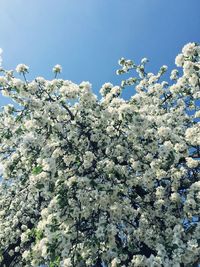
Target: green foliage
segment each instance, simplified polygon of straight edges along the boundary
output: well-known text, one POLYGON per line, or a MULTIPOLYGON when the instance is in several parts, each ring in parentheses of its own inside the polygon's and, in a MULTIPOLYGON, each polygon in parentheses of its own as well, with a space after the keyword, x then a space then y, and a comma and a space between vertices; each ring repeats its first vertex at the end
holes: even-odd
POLYGON ((44 237, 44 235, 42 231, 35 228, 33 228, 29 234, 29 238, 34 238, 36 242, 40 240, 44 237))
POLYGON ((38 165, 39 166, 34 167, 32 171, 32 174, 37 175, 41 173, 42 171, 42 166, 38 165))
POLYGON ((37 241, 41 240, 43 237, 43 232, 41 230, 37 230, 35 231, 35 235, 36 241, 37 241))
POLYGON ((60 256, 55 257, 55 260, 51 261, 49 267, 59 267, 60 265, 60 256))

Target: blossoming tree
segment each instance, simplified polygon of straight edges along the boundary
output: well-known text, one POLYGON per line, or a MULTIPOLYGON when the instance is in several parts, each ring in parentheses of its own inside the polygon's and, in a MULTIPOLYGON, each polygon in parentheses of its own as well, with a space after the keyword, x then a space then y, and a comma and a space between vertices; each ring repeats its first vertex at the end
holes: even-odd
POLYGON ((90 83, 84 81, 79 85, 67 80, 57 79, 57 74, 62 71, 59 65, 54 66, 55 79, 50 81, 40 77, 32 81, 27 80, 28 67, 20 63, 15 70, 22 75, 22 79, 15 78, 12 71, 1 70, 0 85, 2 94, 11 98, 17 105, 6 105, 0 114, 0 157, 3 168, 2 179, 0 186, 0 266, 32 266, 71 267, 102 266, 121 267, 132 266, 169 267, 198 266, 200 259, 200 163, 200 106, 200 46, 195 43, 188 43, 176 58, 176 65, 182 68, 180 73, 176 70, 171 71, 170 82, 164 82, 162 76, 168 68, 164 65, 157 74, 147 73, 145 67, 148 60, 144 58, 138 66, 131 60, 120 59, 119 63, 121 67, 116 73, 121 74, 136 71, 138 75, 132 75, 119 86, 114 86, 109 83, 104 84, 100 91, 102 97, 99 101, 92 92, 90 83), (121 92, 126 85, 134 86, 136 93, 127 101, 121 98, 121 92))

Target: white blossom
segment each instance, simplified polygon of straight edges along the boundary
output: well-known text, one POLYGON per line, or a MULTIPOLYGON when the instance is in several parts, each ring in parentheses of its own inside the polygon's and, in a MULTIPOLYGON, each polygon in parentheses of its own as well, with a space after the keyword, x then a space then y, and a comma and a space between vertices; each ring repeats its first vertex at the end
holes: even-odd
MULTIPOLYGON (((15 101, 15 105, 7 105, 0 111, 0 176, 0 266, 35 266, 88 267, 92 266, 117 267, 135 266, 142 267, 174 267, 198 265, 200 252, 199 240, 200 188, 200 135, 199 84, 200 46, 195 43, 189 43, 176 58, 176 65, 182 68, 180 72, 173 70, 170 75, 171 81, 163 81, 163 75, 167 69, 165 65, 156 73, 148 73, 145 68, 146 58, 142 59, 140 65, 136 65, 132 60, 120 59, 119 64, 121 68, 119 74, 134 72, 133 76, 123 80, 123 87, 107 83, 100 88, 101 98, 96 97, 89 82, 83 82, 78 85, 68 80, 59 79, 47 80, 40 76, 30 81, 15 78, 13 71, 2 71, 0 78, 0 85, 3 95, 15 101), (122 88, 133 85, 137 92, 128 100, 121 98, 122 88)), ((24 74, 29 70, 26 65, 21 64, 16 67, 19 73, 24 74)), ((55 74, 61 72, 61 68, 58 64, 54 70, 55 74)))
POLYGON ((186 56, 190 56, 194 55, 194 54, 196 50, 196 46, 194 42, 193 43, 189 43, 184 46, 182 50, 183 55, 186 56))
POLYGON ((23 64, 18 64, 16 68, 16 71, 19 73, 24 73, 28 72, 29 68, 27 65, 23 64))
POLYGON ((175 62, 176 66, 181 67, 183 66, 184 60, 184 55, 183 54, 179 54, 175 59, 175 62))
POLYGON ((187 166, 190 168, 196 168, 198 165, 198 160, 195 160, 189 157, 186 158, 187 166))
POLYGON ((61 65, 58 64, 54 66, 52 70, 53 70, 54 73, 61 73, 62 72, 62 68, 61 65))

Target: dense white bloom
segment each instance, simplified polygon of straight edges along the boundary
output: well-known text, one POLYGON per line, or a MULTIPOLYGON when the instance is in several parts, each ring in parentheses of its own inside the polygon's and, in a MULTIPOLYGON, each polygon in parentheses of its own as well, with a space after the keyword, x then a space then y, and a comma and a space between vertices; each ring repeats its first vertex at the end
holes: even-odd
POLYGON ((194 145, 200 145, 200 123, 197 123, 197 124, 192 127, 193 128, 188 128, 185 133, 185 137, 188 142, 194 145))
POLYGON ((84 156, 84 160, 83 164, 85 168, 88 168, 92 166, 92 163, 94 159, 94 154, 90 151, 86 151, 84 156))
POLYGON ((22 88, 24 84, 23 81, 19 80, 21 79, 14 78, 12 81, 12 85, 16 87, 21 89, 22 88))
POLYGON ((194 72, 194 63, 190 61, 185 61, 183 65, 183 68, 184 74, 189 75, 193 74, 194 72))
POLYGON ((178 77, 178 70, 174 69, 175 70, 172 70, 170 78, 172 80, 176 80, 178 77))
POLYGON ((111 267, 117 267, 120 263, 121 262, 119 258, 114 258, 111 263, 111 267))
POLYGON ((60 93, 64 96, 68 98, 76 98, 78 95, 80 91, 80 90, 79 86, 75 84, 70 81, 66 81, 64 82, 62 87, 60 87, 60 93))
POLYGON ((162 137, 167 137, 170 133, 170 128, 168 127, 161 126, 158 130, 158 135, 162 137))
POLYGON ((90 91, 92 87, 91 83, 87 82, 88 81, 85 81, 81 82, 82 83, 78 86, 81 88, 82 88, 87 91, 90 91))
POLYGON ((187 166, 190 168, 196 168, 197 167, 199 163, 198 160, 195 160, 189 157, 187 159, 186 157, 187 166))
POLYGON ((195 115, 196 118, 200 118, 200 110, 196 112, 195 115))
POLYGON ((100 92, 102 96, 106 96, 106 94, 108 94, 111 90, 113 86, 111 83, 105 83, 100 90, 100 92))
POLYGON ((182 67, 184 62, 184 55, 182 54, 181 54, 177 55, 177 57, 175 59, 175 63, 178 67, 182 67))
POLYGON ((189 81, 192 86, 196 86, 198 84, 199 80, 199 79, 198 75, 192 74, 192 75, 189 79, 189 81))
POLYGON ((71 259, 69 258, 65 259, 64 259, 63 263, 60 265, 63 267, 71 267, 72 266, 71 259))
POLYGON ((149 79, 149 82, 150 84, 155 83, 158 79, 158 77, 153 75, 151 75, 149 79))
POLYGON ((195 51, 196 51, 196 47, 195 43, 189 43, 187 44, 183 47, 182 52, 184 56, 190 56, 194 55, 195 51))
POLYGON ((32 92, 36 92, 38 88, 38 84, 34 81, 32 83, 31 81, 28 85, 28 89, 32 92))
POLYGON ((7 82, 7 79, 4 77, 0 76, 0 86, 5 86, 7 82))
POLYGON ((181 199, 180 196, 177 192, 175 192, 171 194, 170 198, 172 202, 180 202, 181 199))
MULTIPOLYGON (((82 267, 101 266, 125 267, 129 266, 148 267, 167 267, 198 266, 200 251, 199 235, 200 193, 200 140, 199 103, 200 99, 199 86, 200 47, 192 42, 183 48, 182 53, 176 57, 176 64, 182 67, 180 78, 176 69, 171 72, 171 83, 163 81, 163 74, 168 69, 165 65, 155 74, 145 71, 146 58, 137 66, 133 61, 122 58, 119 62, 121 67, 119 74, 135 71, 137 77, 130 77, 122 82, 123 86, 115 86, 110 83, 104 84, 100 90, 102 98, 98 99, 91 89, 90 82, 83 82, 78 85, 68 80, 58 79, 49 80, 39 77, 30 82, 15 78, 11 71, 3 71, 0 80, 0 86, 3 94, 14 100, 18 104, 5 106, 0 113, 0 173, 1 177, 0 188, 0 266, 39 266, 82 267), (121 98, 122 88, 133 85, 137 92, 128 100, 121 98)), ((27 66, 20 64, 17 68, 19 73, 25 74, 28 70, 27 66)), ((59 64, 54 70, 55 74, 61 71, 59 64)))
POLYGON ((22 255, 22 258, 27 259, 30 254, 30 252, 26 250, 25 250, 22 255))

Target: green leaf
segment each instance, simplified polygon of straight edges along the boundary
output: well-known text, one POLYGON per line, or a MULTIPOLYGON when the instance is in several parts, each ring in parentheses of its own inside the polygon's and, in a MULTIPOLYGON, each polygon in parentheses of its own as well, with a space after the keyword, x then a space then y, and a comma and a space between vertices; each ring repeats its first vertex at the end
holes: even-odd
POLYGON ((42 166, 37 166, 33 168, 32 173, 32 174, 37 175, 41 173, 42 171, 42 166))
POLYGON ((60 265, 60 256, 57 256, 54 261, 51 261, 49 267, 59 267, 60 265))
POLYGON ((36 241, 38 241, 42 239, 43 237, 44 236, 42 231, 40 230, 35 230, 35 235, 36 241))
POLYGON ((60 265, 60 256, 55 254, 56 252, 55 253, 56 247, 56 245, 57 240, 55 240, 56 242, 53 244, 49 245, 48 252, 50 253, 50 257, 51 259, 49 267, 59 267, 60 265))
POLYGON ((34 237, 35 237, 36 233, 36 229, 34 228, 32 229, 31 229, 30 233, 28 235, 29 238, 34 237))

